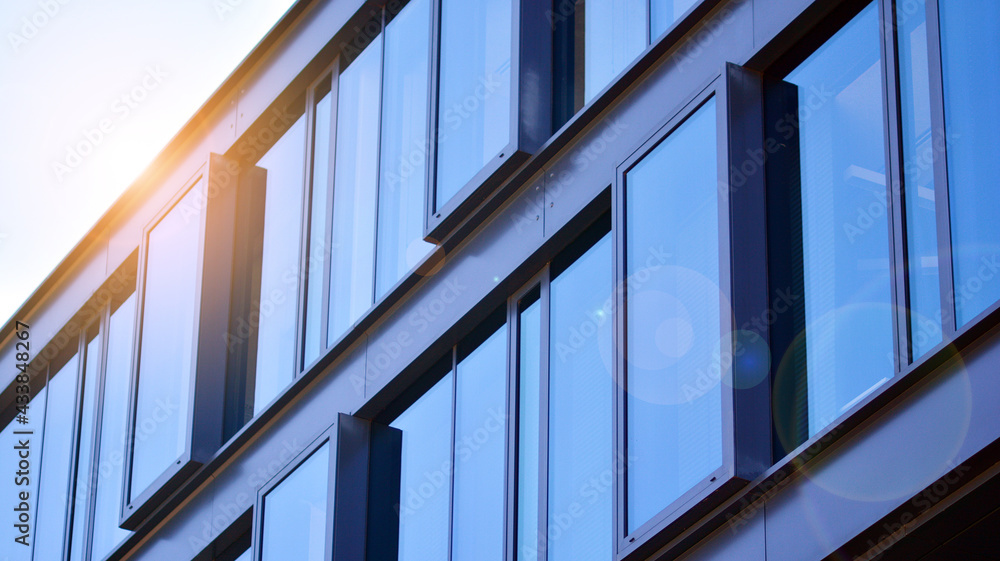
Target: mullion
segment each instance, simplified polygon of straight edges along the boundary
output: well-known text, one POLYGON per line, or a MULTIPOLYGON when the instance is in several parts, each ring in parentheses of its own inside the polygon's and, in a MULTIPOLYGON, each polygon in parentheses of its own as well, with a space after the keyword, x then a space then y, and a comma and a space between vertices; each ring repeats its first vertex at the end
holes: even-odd
POLYGON ((374 255, 371 276, 371 290, 369 306, 373 304, 378 300, 378 270, 379 238, 378 234, 381 182, 382 120, 383 115, 386 45, 385 40, 387 20, 387 10, 383 7, 381 14, 381 27, 378 40, 380 44, 379 79, 378 88, 378 117, 376 126, 376 151, 375 160, 376 164, 375 175, 375 214, 373 222, 373 247, 374 255))
POLYGON ((341 58, 337 58, 331 70, 331 118, 329 136, 327 175, 325 185, 327 191, 325 217, 325 228, 322 266, 323 272, 322 305, 320 323, 320 357, 329 349, 329 316, 331 293, 331 265, 330 260, 332 248, 334 197, 334 179, 336 167, 337 132, 337 124, 339 116, 339 98, 340 64, 341 58))
POLYGON ((307 306, 316 304, 308 301, 309 274, 310 264, 309 257, 313 250, 311 246, 313 189, 315 178, 315 135, 317 118, 315 93, 317 85, 314 85, 307 89, 305 98, 306 124, 305 139, 304 188, 300 250, 300 274, 297 318, 296 327, 300 334, 297 338, 295 377, 299 376, 306 367, 306 328, 308 315, 307 306))
POLYGON ((453 546, 455 494, 455 461, 457 394, 457 346, 450 348, 451 360, 451 407, 450 418, 451 424, 449 457, 450 459, 449 490, 449 511, 447 555, 447 561, 451 561, 453 557, 453 546))
POLYGON ((537 561, 547 561, 548 538, 549 458, 549 439, 550 385, 549 374, 551 298, 550 300, 551 268, 546 266, 540 284, 540 294, 539 298, 541 317, 540 343, 539 402, 539 480, 537 550, 537 561))
POLYGON ((927 30, 932 143, 935 148, 933 155, 935 191, 935 210, 937 221, 938 261, 941 301, 941 321, 942 337, 945 342, 953 340, 957 330, 957 313, 955 307, 953 265, 951 248, 950 205, 948 178, 947 136, 944 103, 944 89, 938 0, 926 0, 927 18, 927 30))
POLYGON ((906 193, 907 187, 903 173, 903 156, 898 45, 898 30, 896 16, 896 0, 879 0, 881 9, 880 28, 882 44, 883 99, 885 111, 885 140, 887 155, 886 192, 889 223, 889 239, 892 262, 890 269, 890 281, 892 288, 894 363, 895 373, 899 372, 912 361, 911 298, 910 294, 907 228, 905 215, 906 193))

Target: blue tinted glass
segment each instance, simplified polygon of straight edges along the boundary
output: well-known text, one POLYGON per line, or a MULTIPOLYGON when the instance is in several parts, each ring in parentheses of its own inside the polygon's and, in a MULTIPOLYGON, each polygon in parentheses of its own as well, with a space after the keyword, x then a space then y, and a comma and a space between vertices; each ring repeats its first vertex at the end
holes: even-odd
POLYGON ((650 34, 653 40, 654 40, 662 34, 675 22, 691 8, 699 2, 699 0, 650 0, 650 34))
MULTIPOLYGON (((37 514, 34 537, 35 542, 34 555, 36 559, 61 559, 66 525, 67 507, 70 503, 69 497, 75 421, 74 417, 77 410, 77 399, 78 360, 75 356, 48 381, 48 399, 46 405, 46 419, 44 436, 45 452, 40 466, 37 514)), ((84 471, 90 466, 83 463, 84 471)))
POLYGON ((93 526, 92 559, 103 559, 114 547, 128 536, 131 532, 119 528, 118 524, 122 494, 122 477, 125 446, 127 416, 128 382, 131 371, 131 356, 136 296, 132 294, 111 316, 108 332, 108 343, 101 424, 93 526))
POLYGON ((261 551, 261 561, 323 561, 325 557, 325 548, 327 520, 327 499, 330 476, 329 463, 330 457, 329 444, 324 444, 265 496, 263 504, 264 515, 261 551))
POLYGON ((473 2, 466 0, 442 0, 441 13, 440 68, 438 111, 436 206, 439 210, 488 162, 497 157, 510 140, 512 0, 484 0, 473 2))
POLYGON ((541 307, 537 300, 520 314, 520 335, 518 413, 518 464, 517 561, 532 561, 538 558, 538 503, 539 487, 540 385, 541 307))
POLYGON ((267 171, 258 325, 254 391, 254 414, 258 413, 270 402, 293 380, 295 372, 295 346, 298 293, 302 204, 304 176, 303 167, 305 144, 305 116, 299 118, 256 164, 267 171))
POLYGON ((198 288, 199 229, 204 196, 201 182, 185 195, 149 233, 146 269, 138 380, 131 486, 129 496, 133 498, 139 495, 184 453, 186 445, 188 403, 192 371, 196 292, 198 288))
POLYGON ((503 557, 505 477, 506 416, 506 351, 507 334, 506 327, 502 327, 457 365, 456 386, 454 495, 452 559, 456 561, 501 561, 503 557))
POLYGON ((718 171, 716 102, 712 98, 626 174, 627 342, 627 446, 630 463, 627 472, 627 530, 630 534, 722 465, 721 374, 728 364, 722 364, 720 351, 723 341, 720 302, 729 296, 720 279, 718 171))
POLYGON ((37 521, 35 517, 38 494, 38 477, 32 477, 30 471, 42 460, 43 444, 43 434, 47 385, 37 390, 37 384, 32 384, 33 397, 28 404, 27 415, 27 422, 22 423, 15 417, 0 433, 0 450, 5 451, 5 456, 14 451, 19 455, 23 450, 28 456, 26 460, 28 473, 17 474, 22 468, 16 463, 10 463, 11 470, 6 477, 0 477, 0 491, 4 497, 10 497, 10 522, 0 525, 0 535, 4 541, 3 552, 7 556, 3 561, 29 561, 35 541, 34 529, 37 521), (20 500, 20 493, 27 493, 27 500, 20 500), (23 434, 15 434, 16 430, 23 434), (25 518, 21 517, 23 511, 25 518))
POLYGON ((379 37, 340 75, 339 86, 336 153, 333 211, 333 233, 331 254, 328 343, 334 343, 373 303, 376 195, 381 51, 381 41, 379 37))
POLYGON ((583 4, 585 12, 585 52, 584 91, 585 103, 590 101, 635 59, 647 46, 647 0, 588 0, 583 4))
POLYGON ((941 314, 935 205, 934 164, 935 153, 932 140, 926 17, 926 8, 923 0, 898 3, 896 7, 902 132, 903 166, 909 273, 911 339, 913 358, 918 358, 941 341, 941 314))
POLYGON ((402 432, 399 537, 399 561, 437 561, 448 558, 449 516, 452 462, 451 452, 452 374, 449 373, 390 424, 402 432))
POLYGON ((612 260, 610 236, 606 236, 551 283, 551 320, 549 416, 548 533, 546 537, 549 561, 585 561, 612 559, 612 490, 615 476, 612 443, 614 381, 611 372, 611 328, 612 260))
POLYGON ((425 173, 428 144, 428 116, 430 0, 413 0, 386 27, 382 103, 376 281, 376 299, 381 298, 393 285, 422 260, 433 246, 423 241, 425 173))
POLYGON ((315 118, 310 209, 310 227, 307 265, 306 310, 304 353, 304 363, 308 365, 318 358, 320 350, 326 344, 322 339, 321 324, 323 309, 324 274, 327 267, 328 245, 326 240, 327 228, 329 166, 330 154, 332 91, 321 98, 315 107, 315 118))
POLYGON ((995 100, 995 93, 1000 90, 1000 75, 994 70, 1000 66, 1000 3, 993 0, 966 0, 957 2, 939 2, 946 125, 948 141, 948 168, 956 316, 958 327, 964 325, 1000 299, 1000 222, 997 218, 1000 207, 1000 190, 996 187, 995 170, 996 155, 1000 152, 1000 108, 995 100))
POLYGON ((76 487, 74 495, 73 516, 73 530, 70 560, 82 560, 85 537, 84 525, 88 516, 89 500, 92 490, 90 486, 93 452, 94 427, 99 376, 99 356, 101 344, 101 337, 97 336, 87 344, 81 412, 79 420, 79 435, 76 470, 76 487))
POLYGON ((893 347, 885 159, 878 10, 873 2, 785 79, 799 87, 802 259, 802 291, 805 301, 805 338, 810 437, 842 414, 858 400, 893 375, 893 347))

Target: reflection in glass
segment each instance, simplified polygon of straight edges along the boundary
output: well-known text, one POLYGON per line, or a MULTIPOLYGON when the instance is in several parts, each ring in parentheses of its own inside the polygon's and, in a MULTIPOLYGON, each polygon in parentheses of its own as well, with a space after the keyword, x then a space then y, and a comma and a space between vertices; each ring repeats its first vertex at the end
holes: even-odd
MULTIPOLYGON (((46 420, 44 432, 45 452, 39 473, 38 506, 33 538, 35 559, 61 559, 66 525, 67 506, 70 502, 68 494, 72 470, 72 453, 74 440, 75 416, 77 409, 78 358, 75 354, 48 382, 48 399, 46 405, 46 420)), ((1 454, 9 454, 11 449, 5 449, 1 454)), ((90 466, 83 464, 84 472, 90 466)), ((88 356, 88 367, 92 363, 88 356)))
POLYGON ((503 557, 505 479, 506 407, 506 363, 507 333, 505 326, 494 333, 468 356, 458 363, 456 379, 453 527, 452 558, 458 561, 470 560, 501 561, 503 557))
POLYGON ((260 287, 258 307, 259 321, 257 332, 253 409, 255 416, 294 379, 296 349, 295 345, 298 292, 303 182, 303 165, 305 145, 305 116, 295 122, 255 165, 266 170, 266 183, 260 287))
POLYGON ((520 313, 520 338, 518 384, 518 458, 517 561, 531 561, 537 558, 539 522, 538 518, 540 409, 541 359, 540 355, 541 339, 541 303, 536 301, 520 313))
POLYGON ((958 328, 965 325, 1000 299, 1000 220, 1000 191, 996 185, 996 156, 1000 151, 1000 136, 996 133, 1000 123, 1000 108, 995 100, 995 92, 1000 91, 1000 74, 994 71, 1000 64, 1000 3, 990 0, 968 0, 957 2, 939 1, 946 129, 956 316, 958 328))
MULTIPOLYGON (((43 428, 45 424, 45 408, 48 385, 38 389, 32 387, 32 400, 28 403, 27 416, 28 422, 23 424, 13 418, 0 433, 0 449, 8 454, 26 438, 24 434, 15 434, 15 431, 31 431, 30 440, 30 453, 40 457, 44 451, 43 428)), ((9 513, 13 516, 18 515, 20 510, 26 510, 30 515, 37 512, 36 505, 38 498, 38 477, 30 477, 20 480, 15 477, 13 472, 8 472, 8 476, 0 477, 0 496, 10 497, 9 513), (28 501, 12 501, 22 492, 28 493, 28 501)), ((12 521, 0 525, 0 536, 4 541, 4 561, 30 561, 32 548, 15 544, 15 539, 26 539, 29 546, 35 543, 33 534, 23 538, 24 534, 12 521)), ((35 521, 31 521, 29 530, 33 530, 35 521)))
POLYGON ((700 0, 650 0, 650 33, 651 37, 654 41, 700 0))
POLYGON ((118 527, 119 514, 122 494, 122 476, 126 434, 128 382, 132 367, 131 356, 136 296, 132 294, 111 316, 108 332, 108 342, 99 446, 98 473, 96 483, 92 549, 92 559, 103 559, 118 544, 131 533, 118 527))
POLYGON ((436 195, 436 209, 442 208, 469 181, 508 144, 510 138, 511 94, 511 62, 512 0, 483 0, 476 2, 465 0, 442 0, 441 12, 440 69, 439 81, 436 195))
POLYGON ((896 7, 902 137, 904 191, 909 277, 909 297, 911 338, 913 359, 917 359, 941 341, 941 314, 935 203, 934 166, 934 150, 931 129, 931 120, 926 12, 923 0, 899 3, 896 7))
POLYGON ((328 333, 328 344, 335 342, 373 303, 373 280, 375 244, 376 183, 378 170, 379 102, 381 55, 381 41, 378 37, 340 74, 338 99, 336 157, 333 210, 328 333))
POLYGON ((87 343, 85 366, 83 377, 83 393, 79 425, 79 437, 76 463, 76 484, 73 508, 73 529, 70 556, 71 560, 83 559, 83 551, 85 536, 84 526, 87 516, 91 491, 91 471, 98 384, 99 379, 101 336, 97 335, 87 343))
POLYGON ((261 561, 323 561, 324 557, 326 536, 328 487, 330 478, 329 462, 330 458, 329 442, 318 449, 266 495, 263 502, 263 526, 261 552, 261 561))
POLYGON ((185 452, 189 395, 193 364, 193 345, 198 283, 199 229, 201 217, 198 209, 204 209, 201 183, 190 190, 149 233, 147 254, 139 365, 134 423, 136 434, 134 444, 129 499, 138 496, 185 452))
POLYGON ((884 144, 878 4, 873 2, 789 75, 785 80, 798 86, 801 201, 801 287, 790 287, 793 294, 804 294, 805 310, 804 327, 810 437, 822 429, 893 374, 892 319, 884 144))
POLYGON ((448 558, 449 516, 451 481, 451 451, 452 374, 448 373, 389 425, 402 431, 399 538, 399 561, 436 561, 448 558))
POLYGON ((315 104, 315 117, 311 191, 306 290, 304 349, 304 365, 311 364, 319 355, 321 348, 326 346, 322 340, 321 323, 322 319, 324 278, 329 250, 326 239, 327 229, 328 196, 331 126, 332 92, 328 92, 315 104))
POLYGON ((428 91, 430 36, 430 0, 413 0, 387 26, 385 33, 385 50, 383 70, 379 192, 376 279, 376 299, 380 299, 398 281, 424 258, 433 246, 423 241, 424 197, 428 135, 428 91))
POLYGON ((588 103, 634 60, 647 47, 647 0, 587 0, 583 5, 585 10, 585 103, 588 103))
POLYGON ((608 234, 551 283, 551 340, 550 351, 549 438, 548 561, 582 561, 612 558, 612 487, 615 470, 621 467, 613 464, 612 429, 613 379, 611 373, 611 336, 610 299, 612 292, 612 245, 608 234), (566 525, 567 516, 574 521, 566 525))
POLYGON ((722 334, 720 300, 729 292, 720 286, 719 207, 717 162, 716 103, 712 98, 626 173, 627 347, 627 447, 630 463, 627 473, 627 533, 637 529, 722 465, 721 361, 722 334), (706 387, 703 378, 716 381, 706 387))

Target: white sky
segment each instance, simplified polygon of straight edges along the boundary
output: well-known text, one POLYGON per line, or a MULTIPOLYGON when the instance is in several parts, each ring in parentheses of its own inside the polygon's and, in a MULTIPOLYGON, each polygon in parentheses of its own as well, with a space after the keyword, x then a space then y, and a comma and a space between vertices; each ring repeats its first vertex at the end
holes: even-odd
POLYGON ((0 122, 5 126, 0 136, 0 321, 11 317, 26 299, 288 9, 295 0, 1 0, 0 5, 0 122), (94 146, 88 154, 74 157, 66 151, 82 144, 81 149, 94 146), (135 99, 121 99, 135 91, 135 99), (102 121, 107 132, 99 133, 102 121))

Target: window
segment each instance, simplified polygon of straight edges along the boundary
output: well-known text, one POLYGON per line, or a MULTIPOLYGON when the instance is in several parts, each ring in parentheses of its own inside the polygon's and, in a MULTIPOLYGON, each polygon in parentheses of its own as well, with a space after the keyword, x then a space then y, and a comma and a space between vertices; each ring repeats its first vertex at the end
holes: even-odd
POLYGON ((507 337, 501 309, 458 346, 427 376, 440 378, 389 425, 402 433, 399 521, 399 561, 414 561, 446 559, 502 560, 504 541, 505 476, 507 400, 507 337))
POLYGON ((698 0, 556 0, 551 18, 554 34, 556 105, 555 129, 563 125, 570 117, 591 101, 610 84, 648 47, 698 4, 698 0))
POLYGON ((245 279, 244 270, 237 267, 236 232, 238 191, 232 183, 258 180, 260 173, 244 169, 237 177, 238 164, 214 153, 155 219, 144 228, 138 261, 136 334, 130 386, 124 474, 125 484, 120 527, 132 530, 221 446, 227 417, 227 386, 232 379, 229 360, 233 339, 231 305, 238 301, 233 288, 245 279))
POLYGON ((783 315, 772 331, 773 360, 779 364, 776 377, 777 432, 785 451, 811 437, 893 376, 895 372, 892 295, 886 178, 886 156, 878 5, 873 1, 780 82, 772 85, 768 92, 770 137, 791 147, 780 157, 769 160, 768 174, 771 299, 792 302, 791 312, 783 315))
POLYGON ((132 294, 111 313, 107 336, 108 341, 102 400, 102 409, 96 467, 97 472, 94 496, 93 533, 91 549, 93 559, 103 559, 119 544, 130 535, 129 531, 119 528, 120 511, 122 500, 122 472, 124 460, 127 416, 128 381, 132 363, 132 335, 134 331, 136 296, 132 294))
POLYGON ((626 342, 625 346, 627 486, 626 533, 630 535, 716 471, 723 464, 722 393, 718 372, 726 367, 720 360, 730 355, 726 338, 729 311, 720 307, 729 300, 729 291, 720 271, 720 203, 718 171, 716 102, 714 96, 625 173, 625 264, 626 342))
POLYGON ((380 300, 408 272, 416 267, 434 246, 423 240, 424 198, 425 193, 428 116, 431 0, 412 0, 386 27, 383 69, 381 133, 379 160, 378 219, 375 299, 380 300))
MULTIPOLYGON (((293 380, 298 371, 297 337, 300 272, 300 247, 305 182, 304 169, 306 142, 305 115, 296 119, 286 131, 265 129, 269 134, 280 135, 255 164, 244 162, 247 171, 241 174, 235 230, 235 275, 230 296, 232 303, 226 340, 228 349, 225 436, 227 440, 278 396, 293 380)), ((286 108, 285 113, 301 113, 302 105, 286 108)))
POLYGON ((330 445, 328 441, 317 448, 303 461, 286 473, 279 474, 278 481, 262 491, 258 503, 261 514, 259 556, 260 561, 321 561, 329 558, 326 543, 329 498, 330 464, 330 445))
POLYGON ((487 0, 480 2, 469 2, 462 0, 441 0, 439 89, 437 109, 438 114, 436 168, 435 211, 440 211, 488 162, 499 157, 510 141, 512 51, 511 42, 513 0, 487 0))
POLYGON ((86 526, 89 517, 90 499, 92 491, 93 459, 95 435, 96 411, 98 400, 98 385, 101 378, 101 362, 103 334, 98 331, 99 323, 93 329, 92 336, 85 345, 84 369, 82 373, 82 385, 83 389, 79 407, 75 472, 75 489, 73 498, 69 505, 72 518, 72 534, 70 548, 70 560, 84 559, 85 540, 87 535, 86 526))
POLYGON ((543 539, 549 561, 574 561, 611 558, 614 554, 612 535, 614 457, 612 440, 614 388, 611 365, 611 324, 608 309, 613 287, 611 241, 606 235, 577 260, 551 280, 548 392, 548 473, 547 524, 543 539))
POLYGON ((896 37, 899 62, 899 80, 901 135, 903 158, 904 205, 906 222, 909 296, 910 336, 913 358, 919 358, 942 340, 941 326, 942 322, 938 258, 937 222, 934 171, 934 142, 932 133, 926 8, 922 2, 899 2, 896 6, 896 37))
POLYGON ((330 270, 329 324, 327 346, 332 345, 373 304, 374 290, 375 229, 377 192, 379 102, 380 95, 381 35, 341 73, 339 81, 336 136, 336 160, 333 196, 332 236, 330 270))
POLYGON ((939 0, 930 4, 936 5, 939 18, 941 71, 943 75, 944 123, 947 141, 947 177, 949 194, 955 313, 958 328, 963 326, 1000 300, 1000 226, 996 219, 1000 203, 1000 193, 995 187, 993 162, 1000 146, 996 131, 1000 123, 1000 110, 991 95, 1000 85, 1000 76, 982 69, 995 68, 1000 62, 1000 45, 997 41, 1000 4, 986 0, 947 2, 939 0))
POLYGON ((544 270, 538 282, 513 299, 517 328, 517 503, 512 513, 516 516, 515 559, 526 561, 544 557, 551 561, 568 560, 610 559, 614 553, 613 533, 614 443, 614 386, 611 351, 612 261, 610 221, 605 215, 544 270))
POLYGON ((424 206, 429 130, 428 114, 431 0, 412 0, 397 13, 384 11, 385 27, 352 61, 343 56, 311 90, 315 123, 312 145, 312 169, 304 353, 304 364, 313 363, 323 350, 335 344, 377 301, 385 297, 398 282, 425 258, 433 246, 423 240, 424 206))
POLYGON ((179 201, 148 234, 135 412, 132 420, 134 433, 129 492, 131 497, 137 497, 145 491, 185 453, 187 445, 188 419, 186 414, 190 400, 190 388, 194 366, 194 331, 198 298, 199 222, 191 219, 189 213, 198 207, 201 190, 197 186, 186 193, 179 201))
MULTIPOLYGON (((34 524, 34 558, 39 559, 62 559, 68 507, 74 501, 70 501, 71 480, 73 472, 74 429, 81 426, 74 417, 79 412, 78 403, 87 404, 79 397, 77 384, 80 376, 78 354, 74 354, 70 360, 60 367, 50 365, 45 404, 45 431, 41 442, 45 445, 44 453, 37 456, 36 461, 40 459, 43 463, 35 465, 38 472, 38 504, 34 524)), ((85 463, 83 471, 88 471, 85 463)), ((93 361, 87 360, 90 367, 93 361)), ((89 432, 83 429, 84 436, 89 432)))

